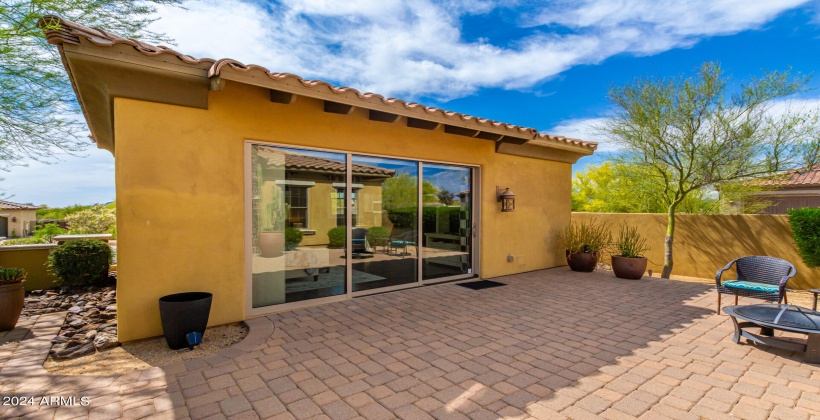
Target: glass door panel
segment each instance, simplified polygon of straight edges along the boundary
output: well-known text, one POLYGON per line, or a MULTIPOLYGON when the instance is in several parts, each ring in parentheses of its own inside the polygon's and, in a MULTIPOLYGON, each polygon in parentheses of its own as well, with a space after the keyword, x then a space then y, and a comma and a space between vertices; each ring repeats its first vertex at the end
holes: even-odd
POLYGON ((352 292, 363 291, 418 282, 418 175, 418 162, 353 155, 352 160, 352 190, 351 209, 353 224, 351 228, 352 250, 352 292))
POLYGON ((472 170, 468 168, 448 165, 423 163, 423 179, 425 194, 422 217, 422 239, 423 249, 422 280, 428 280, 472 273, 472 170))
POLYGON ((252 308, 346 294, 346 264, 344 249, 346 235, 345 210, 346 155, 287 148, 253 145, 251 150, 252 184, 252 308))

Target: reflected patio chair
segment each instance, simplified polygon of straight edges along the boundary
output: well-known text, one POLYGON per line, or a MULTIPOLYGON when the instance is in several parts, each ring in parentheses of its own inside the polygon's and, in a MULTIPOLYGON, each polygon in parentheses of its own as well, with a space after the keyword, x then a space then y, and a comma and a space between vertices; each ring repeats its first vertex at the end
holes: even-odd
POLYGON ((352 258, 357 259, 374 257, 372 249, 368 243, 366 235, 367 234, 367 230, 363 228, 354 228, 352 231, 352 258))
POLYGON ((411 255, 407 252, 407 247, 415 247, 418 251, 417 238, 417 232, 413 230, 414 231, 408 231, 395 236, 391 236, 389 243, 389 253, 397 252, 402 249, 401 255, 403 257, 407 255, 411 255))

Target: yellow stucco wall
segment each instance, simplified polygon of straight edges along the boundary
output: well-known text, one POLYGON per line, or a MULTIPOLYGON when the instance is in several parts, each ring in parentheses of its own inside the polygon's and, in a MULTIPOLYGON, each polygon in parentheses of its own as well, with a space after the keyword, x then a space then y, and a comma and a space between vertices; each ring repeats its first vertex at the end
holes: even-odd
MULTIPOLYGON (((788 217, 784 215, 696 215, 678 214, 676 220, 675 241, 673 245, 673 274, 713 279, 717 270, 735 258, 751 255, 764 255, 777 257, 791 262, 797 270, 797 276, 789 281, 787 288, 804 289, 820 287, 820 269, 812 269, 805 266, 796 249, 788 222, 788 217)), ((648 268, 660 273, 663 262, 663 246, 667 223, 666 214, 571 213, 573 221, 588 221, 592 219, 610 224, 613 235, 617 235, 620 223, 625 222, 632 226, 636 226, 652 248, 646 255, 650 261, 648 268)))
POLYGON ((161 334, 157 299, 166 294, 195 290, 215 293, 209 324, 216 325, 245 319, 245 297, 244 144, 250 140, 417 159, 481 165, 481 247, 480 274, 486 278, 566 264, 554 240, 555 233, 570 221, 571 164, 494 153, 494 142, 447 134, 440 128, 433 131, 407 128, 404 117, 395 123, 369 121, 367 110, 355 109, 349 116, 323 112, 323 102, 300 96, 292 106, 270 102, 267 90, 229 82, 224 90, 211 92, 208 111, 125 99, 115 99, 116 174, 118 227, 118 306, 119 340, 124 342, 161 334), (496 198, 496 186, 508 187, 517 194, 517 212, 501 214, 496 198), (515 263, 506 262, 508 253, 516 257, 515 263))
POLYGON ((26 291, 46 289, 54 286, 54 276, 47 270, 46 263, 50 252, 58 245, 20 245, 14 246, 0 247, 0 266, 5 267, 17 267, 24 268, 27 272, 27 277, 24 286, 26 291))

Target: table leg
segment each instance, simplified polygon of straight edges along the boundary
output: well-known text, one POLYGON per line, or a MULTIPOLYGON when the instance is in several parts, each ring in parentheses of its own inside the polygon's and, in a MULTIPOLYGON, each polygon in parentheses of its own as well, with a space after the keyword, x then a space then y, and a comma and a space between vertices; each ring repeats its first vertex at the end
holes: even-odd
POLYGON ((818 293, 814 293, 813 296, 813 304, 812 309, 813 311, 817 311, 818 293))
POLYGON ((763 336, 773 337, 774 335, 774 331, 772 328, 766 327, 761 327, 760 330, 760 334, 763 336))
POLYGON ((742 331, 735 317, 731 317, 735 329, 733 339, 732 339, 734 343, 739 344, 740 344, 740 339, 742 331))
POLYGON ((805 355, 804 362, 809 363, 816 364, 820 364, 820 334, 809 334, 807 338, 806 347, 806 351, 805 355))

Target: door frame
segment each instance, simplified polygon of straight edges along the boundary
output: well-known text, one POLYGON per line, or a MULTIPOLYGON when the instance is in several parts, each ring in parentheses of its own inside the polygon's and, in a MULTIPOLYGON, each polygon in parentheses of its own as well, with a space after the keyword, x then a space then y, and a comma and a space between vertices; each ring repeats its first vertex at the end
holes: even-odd
POLYGON ((244 142, 244 204, 245 298, 245 313, 248 318, 289 311, 341 301, 353 298, 451 281, 480 277, 480 237, 481 169, 480 165, 388 155, 333 149, 247 139, 244 142), (345 260, 346 282, 346 292, 339 295, 253 308, 252 281, 252 236, 252 176, 251 159, 252 149, 254 145, 344 154, 346 158, 346 185, 345 189, 346 221, 346 249, 352 249, 352 206, 351 199, 353 187, 352 160, 354 155, 380 158, 406 160, 416 162, 418 166, 418 207, 419 253, 417 260, 417 280, 411 283, 355 292, 352 291, 352 252, 347 252, 345 260), (472 234, 471 257, 472 273, 426 280, 422 280, 423 249, 421 242, 423 195, 423 168, 425 163, 448 165, 469 168, 472 176, 471 189, 472 234))

